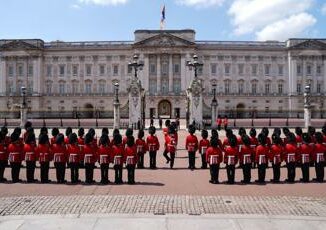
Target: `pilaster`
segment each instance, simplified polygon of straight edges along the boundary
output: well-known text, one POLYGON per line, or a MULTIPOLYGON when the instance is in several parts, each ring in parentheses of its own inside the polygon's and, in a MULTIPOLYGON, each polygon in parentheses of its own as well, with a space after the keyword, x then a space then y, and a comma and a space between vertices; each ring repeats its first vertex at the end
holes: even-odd
POLYGON ((0 61, 0 95, 5 95, 6 93, 6 62, 5 58, 2 58, 1 56, 0 61))
POLYGON ((160 54, 158 54, 157 57, 157 93, 160 93, 161 91, 161 63, 160 54))
POLYGON ((173 92, 173 60, 172 56, 174 55, 170 54, 169 57, 169 92, 173 92))

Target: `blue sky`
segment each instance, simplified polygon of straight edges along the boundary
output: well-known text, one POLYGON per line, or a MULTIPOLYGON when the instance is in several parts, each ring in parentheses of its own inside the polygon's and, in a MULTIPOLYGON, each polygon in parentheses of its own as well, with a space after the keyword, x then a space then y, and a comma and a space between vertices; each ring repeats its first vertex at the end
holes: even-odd
POLYGON ((0 22, 0 39, 23 38, 38 38, 48 41, 58 40, 69 41, 83 41, 134 40, 133 32, 137 29, 160 29, 161 7, 165 3, 166 9, 166 29, 183 29, 190 28, 196 30, 196 40, 278 40, 283 41, 290 37, 326 38, 326 0, 164 0, 39 0, 0 0, 1 7, 0 22))

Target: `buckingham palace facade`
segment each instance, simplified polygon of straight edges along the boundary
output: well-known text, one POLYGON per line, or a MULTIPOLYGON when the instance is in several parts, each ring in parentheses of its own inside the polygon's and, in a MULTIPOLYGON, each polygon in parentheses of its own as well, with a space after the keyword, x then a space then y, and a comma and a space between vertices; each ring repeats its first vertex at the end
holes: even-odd
POLYGON ((305 86, 310 85, 311 91, 312 117, 323 117, 326 98, 326 39, 290 39, 285 42, 271 41, 262 42, 252 41, 199 41, 195 39, 195 31, 190 29, 185 30, 136 30, 134 41, 108 41, 68 42, 60 41, 48 42, 38 39, 16 39, 0 40, 0 106, 1 116, 19 116, 17 105, 22 104, 21 87, 26 86, 28 112, 30 117, 57 116, 76 117, 76 115, 87 117, 113 117, 114 83, 118 82, 122 117, 128 117, 128 85, 133 74, 132 69, 127 66, 135 53, 145 66, 137 73, 145 92, 145 118, 162 116, 184 118, 186 114, 186 92, 194 75, 193 70, 187 67, 187 63, 195 53, 204 66, 198 70, 198 76, 203 82, 203 113, 205 117, 210 117, 211 110, 210 106, 213 98, 212 87, 216 84, 216 95, 219 114, 240 117, 303 117, 303 95, 305 86))

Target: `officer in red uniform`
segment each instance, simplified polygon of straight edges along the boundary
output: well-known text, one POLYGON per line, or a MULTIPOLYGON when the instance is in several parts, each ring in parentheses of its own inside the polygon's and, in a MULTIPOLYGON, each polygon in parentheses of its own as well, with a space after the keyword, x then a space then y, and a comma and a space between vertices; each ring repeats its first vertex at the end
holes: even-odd
POLYGON ((137 153, 138 157, 137 168, 141 168, 142 170, 144 167, 144 156, 146 153, 148 149, 146 142, 144 139, 144 131, 142 128, 138 133, 138 137, 135 144, 136 144, 137 153))
POLYGON ((172 125, 170 125, 169 129, 169 133, 165 138, 165 142, 167 146, 168 153, 170 153, 169 161, 170 163, 170 168, 172 169, 174 165, 174 163, 176 151, 177 148, 176 147, 177 142, 176 141, 176 131, 174 126, 172 125))
POLYGON ((133 136, 133 129, 131 128, 127 128, 125 133, 125 137, 123 137, 123 144, 125 148, 126 146, 127 140, 129 136, 133 136))
POLYGON ((69 136, 69 144, 67 145, 67 149, 68 165, 70 169, 71 173, 71 183, 75 184, 76 183, 80 182, 79 179, 79 172, 80 156, 83 149, 79 146, 77 141, 78 139, 77 135, 75 133, 71 133, 69 136))
POLYGON ((229 136, 228 139, 230 146, 229 146, 225 148, 224 163, 226 164, 227 174, 228 181, 226 182, 229 184, 234 184, 235 172, 235 165, 237 164, 239 153, 239 149, 237 145, 237 140, 236 136, 232 134, 232 135, 229 136))
POLYGON ((265 183, 266 167, 267 169, 268 160, 269 148, 267 144, 267 139, 264 133, 265 132, 263 132, 258 135, 258 140, 259 144, 256 149, 255 157, 255 161, 257 165, 258 169, 258 180, 256 180, 256 182, 261 183, 265 183))
POLYGON ((243 144, 242 140, 242 136, 245 135, 246 135, 246 130, 242 127, 240 127, 238 133, 239 136, 237 138, 237 143, 238 145, 242 145, 243 144))
POLYGON ((84 127, 83 129, 82 127, 78 129, 78 145, 82 145, 83 147, 84 143, 84 133, 85 135, 84 127))
POLYGON ((302 141, 302 136, 303 132, 301 127, 296 127, 295 130, 296 137, 295 135, 297 145, 301 145, 302 141))
POLYGON ((91 134, 90 132, 86 134, 85 139, 85 144, 83 148, 84 155, 85 175, 85 182, 88 184, 94 183, 93 176, 95 164, 97 153, 97 148, 94 148, 94 139, 92 133, 91 134))
POLYGON ((95 130, 94 128, 90 128, 88 131, 88 135, 89 133, 92 139, 92 142, 90 143, 94 149, 96 153, 98 147, 97 143, 98 144, 95 130))
POLYGON ((310 163, 312 160, 313 151, 313 147, 310 143, 311 139, 309 134, 307 133, 303 133, 302 136, 302 140, 303 142, 299 148, 298 153, 299 151, 298 157, 299 157, 298 161, 301 165, 302 174, 303 178, 299 180, 305 183, 309 182, 309 171, 310 163))
MULTIPOLYGON (((165 123, 165 127, 163 129, 164 139, 166 139, 167 134, 168 136, 168 131, 171 124, 171 121, 170 120, 166 120, 165 123)), ((169 163, 170 161, 170 159, 167 154, 168 154, 167 145, 167 144, 165 141, 163 155, 165 157, 166 161, 166 163, 169 163)))
POLYGON ((221 115, 218 115, 218 117, 216 121, 218 131, 219 130, 221 130, 222 122, 222 120, 221 115))
POLYGON ((108 173, 109 169, 110 157, 112 150, 109 144, 108 145, 109 139, 108 135, 102 135, 99 142, 98 156, 98 160, 100 165, 101 171, 101 184, 108 184, 109 182, 108 173))
POLYGON ((289 133, 287 137, 287 143, 285 146, 284 151, 284 155, 283 159, 284 159, 287 165, 288 176, 287 177, 286 182, 293 183, 294 183, 295 178, 295 174, 296 164, 297 160, 298 150, 295 139, 295 135, 293 133, 289 133))
POLYGON ((12 182, 14 183, 21 182, 20 178, 19 180, 19 176, 21 165, 21 163, 23 159, 23 147, 20 143, 19 139, 19 135, 16 133, 14 131, 11 135, 11 139, 10 142, 11 142, 8 147, 9 156, 9 160, 11 167, 12 182))
MULTIPOLYGON (((222 145, 224 150, 228 147, 230 146, 230 140, 229 140, 232 135, 233 137, 233 131, 230 129, 226 129, 226 136, 224 140, 223 141, 222 145)), ((236 141, 237 143, 237 139, 236 137, 236 141)))
POLYGON ((284 152, 284 148, 282 145, 282 140, 278 134, 274 133, 272 136, 272 144, 270 148, 269 156, 269 160, 272 164, 273 172, 273 179, 271 179, 271 182, 275 183, 279 183, 280 179, 280 168, 282 160, 283 152, 284 152))
POLYGON ((253 148, 254 152, 252 158, 252 168, 255 168, 256 167, 255 162, 255 150, 258 145, 258 141, 257 136, 256 138, 257 133, 255 128, 251 128, 249 132, 250 138, 251 147, 253 148))
MULTIPOLYGON (((8 128, 5 126, 4 125, 1 129, 1 131, 0 131, 4 137, 4 143, 5 147, 8 147, 11 141, 11 137, 6 135, 8 134, 8 128)), ((20 134, 19 135, 20 137, 20 134)))
POLYGON ((149 132, 150 136, 147 137, 146 142, 147 145, 149 150, 150 164, 150 168, 152 169, 156 169, 156 159, 157 151, 159 150, 160 146, 157 136, 155 134, 156 131, 155 126, 151 126, 150 128, 149 126, 149 132))
POLYGON ((53 128, 51 134, 52 134, 52 138, 50 140, 50 144, 51 146, 55 144, 56 142, 56 138, 59 133, 60 133, 58 128, 53 128))
POLYGON ((23 140, 25 143, 26 138, 29 133, 34 133, 34 131, 32 127, 32 123, 29 121, 27 121, 24 125, 25 132, 23 134, 23 140))
POLYGON ((5 135, 4 133, 0 131, 0 182, 4 182, 8 180, 5 178, 4 177, 4 172, 6 167, 8 163, 8 156, 7 147, 5 143, 5 135))
POLYGON ((269 136, 269 131, 267 127, 263 127, 261 133, 263 133, 265 136, 266 142, 266 144, 269 148, 271 146, 272 142, 269 136))
MULTIPOLYGON (((207 168, 206 153, 207 150, 210 145, 210 143, 208 139, 208 131, 204 129, 203 129, 201 133, 202 138, 199 142, 199 152, 201 156, 202 164, 201 168, 204 169, 206 169, 207 168)), ((217 137, 216 139, 218 140, 217 137)))
POLYGON ((67 151, 66 147, 64 143, 64 136, 63 134, 59 134, 56 136, 56 140, 55 144, 52 145, 51 150, 54 156, 54 165, 56 169, 56 173, 57 183, 59 183, 61 184, 66 182, 65 178, 65 174, 67 159, 67 151))
POLYGON ((251 183, 251 169, 252 161, 253 149, 251 146, 250 137, 245 134, 244 133, 241 137, 241 141, 242 145, 240 149, 239 147, 239 156, 240 166, 242 167, 243 173, 243 179, 241 182, 246 184, 251 183))
POLYGON ((35 134, 33 133, 28 133, 26 137, 25 138, 25 144, 23 150, 24 156, 25 154, 26 168, 26 175, 27 181, 28 183, 32 183, 37 181, 39 180, 34 179, 34 175, 36 166, 36 161, 38 158, 36 150, 35 152, 36 147, 35 142, 35 134))
POLYGON ((112 153, 112 157, 109 158, 111 158, 114 165, 115 175, 115 184, 121 184, 123 183, 122 179, 123 163, 123 158, 125 154, 125 150, 123 145, 122 142, 122 136, 118 133, 119 134, 114 134, 113 139, 112 153))
POLYGON ((214 139, 216 137, 218 141, 218 146, 223 150, 224 149, 223 146, 222 142, 219 138, 219 135, 217 130, 216 129, 212 129, 211 132, 211 140, 214 136, 214 139))
POLYGON ((211 138, 210 145, 206 151, 206 162, 208 162, 210 169, 211 180, 210 178, 209 182, 213 184, 217 184, 219 183, 218 176, 219 178, 219 173, 220 163, 223 162, 223 155, 222 150, 219 146, 218 144, 218 140, 216 136, 215 136, 211 138))
POLYGON ((311 139, 311 143, 314 143, 312 144, 316 143, 315 134, 316 131, 315 127, 309 126, 308 129, 308 134, 309 134, 311 139))
POLYGON ((318 133, 315 133, 316 143, 313 154, 313 158, 315 165, 316 179, 314 179, 318 182, 323 182, 324 180, 324 173, 326 150, 326 145, 324 144, 323 143, 323 136, 320 132, 316 132, 318 133))
POLYGON ((50 148, 49 140, 48 135, 45 134, 41 134, 39 137, 39 144, 36 149, 35 151, 36 151, 39 157, 41 179, 41 183, 47 183, 51 182, 49 179, 49 165, 51 160, 53 159, 53 155, 50 148))
POLYGON ((128 184, 135 184, 135 169, 136 163, 138 159, 137 155, 137 151, 133 136, 128 136, 125 150, 124 161, 125 162, 128 173, 128 184))
POLYGON ((187 149, 188 153, 188 160, 189 164, 188 168, 192 170, 196 169, 195 168, 195 154, 198 148, 198 140, 196 136, 194 135, 196 130, 194 126, 190 124, 188 128, 189 134, 186 138, 185 148, 187 149))

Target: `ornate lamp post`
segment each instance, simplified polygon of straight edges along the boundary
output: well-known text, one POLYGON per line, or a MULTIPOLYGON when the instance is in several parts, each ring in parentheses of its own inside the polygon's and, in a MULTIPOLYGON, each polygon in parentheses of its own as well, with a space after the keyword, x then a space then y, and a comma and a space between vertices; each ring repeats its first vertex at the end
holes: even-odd
POLYGON ((115 97, 113 105, 114 105, 114 121, 113 128, 115 129, 119 129, 120 127, 120 104, 118 96, 119 87, 119 83, 117 82, 115 83, 114 84, 114 95, 115 97))
POLYGON ((26 87, 22 86, 24 87, 21 87, 21 91, 23 99, 22 102, 20 109, 21 107, 21 117, 20 115, 21 122, 20 126, 23 127, 24 127, 25 124, 27 120, 27 112, 26 108, 27 110, 26 97, 26 87))
POLYGON ((138 55, 135 54, 133 57, 133 61, 128 63, 128 66, 133 68, 134 70, 134 75, 135 79, 138 79, 137 72, 138 74, 138 69, 143 67, 144 65, 143 63, 139 63, 138 60, 139 59, 138 55))
POLYGON ((197 80, 198 71, 199 67, 202 67, 203 65, 203 63, 199 63, 198 61, 198 57, 197 55, 193 55, 193 62, 189 61, 188 60, 187 65, 191 71, 192 68, 194 68, 194 72, 195 80, 197 80))
POLYGON ((212 89, 213 97, 211 105, 212 110, 211 119, 211 126, 213 127, 216 121, 217 117, 217 107, 218 105, 216 97, 216 87, 217 87, 216 83, 213 83, 212 85, 212 89))
POLYGON ((307 84, 305 87, 304 94, 304 120, 305 128, 309 128, 307 127, 311 125, 311 98, 310 85, 307 84))

